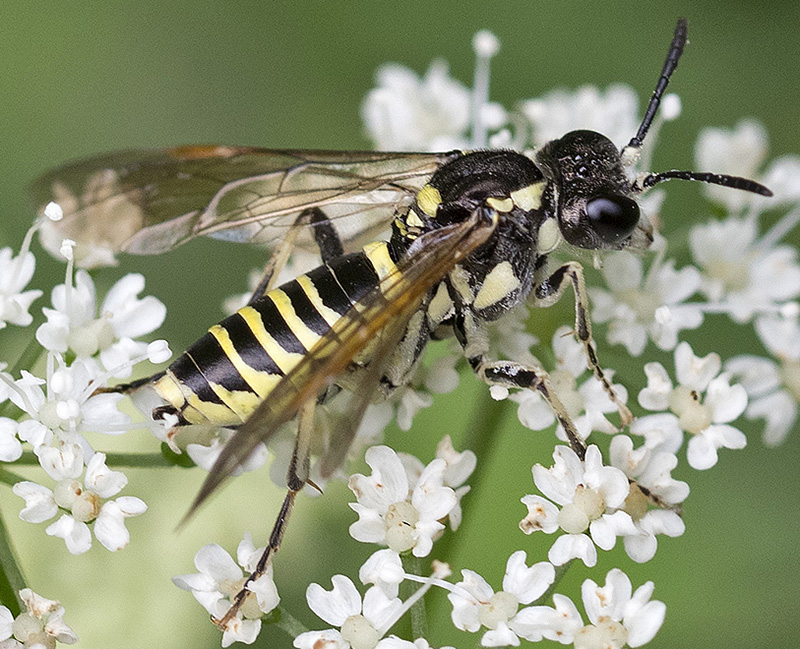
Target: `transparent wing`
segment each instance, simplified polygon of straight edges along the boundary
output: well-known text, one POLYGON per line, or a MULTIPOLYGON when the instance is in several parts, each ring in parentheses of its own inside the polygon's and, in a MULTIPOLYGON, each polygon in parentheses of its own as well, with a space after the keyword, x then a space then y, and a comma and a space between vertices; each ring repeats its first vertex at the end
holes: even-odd
MULTIPOLYGON (((259 443, 268 441, 280 426, 292 419, 307 400, 315 398, 351 365, 354 358, 389 327, 393 332, 412 315, 428 292, 463 258, 488 239, 495 227, 495 217, 476 211, 465 221, 428 233, 417 240, 405 257, 398 262, 398 271, 387 277, 328 332, 290 373, 284 377, 228 442, 212 468, 189 511, 189 515, 250 455, 259 443)), ((346 429, 337 431, 322 463, 330 473, 343 461, 367 401, 363 401, 346 429)), ((389 333, 380 339, 388 344, 396 342, 396 335, 389 333)), ((375 350, 372 357, 384 357, 387 350, 375 350)))
POLYGON ((436 169, 457 153, 446 154, 280 150, 209 145, 155 150, 124 151, 70 163, 46 173, 34 183, 31 190, 40 214, 51 201, 58 203, 65 216, 56 223, 44 220, 41 236, 44 247, 56 253, 65 237, 77 242, 87 266, 113 262, 115 253, 156 254, 168 251, 197 236, 210 236, 242 242, 268 243, 283 237, 304 209, 319 208, 331 222, 348 250, 375 238, 376 233, 387 228, 395 211, 408 203, 436 169))

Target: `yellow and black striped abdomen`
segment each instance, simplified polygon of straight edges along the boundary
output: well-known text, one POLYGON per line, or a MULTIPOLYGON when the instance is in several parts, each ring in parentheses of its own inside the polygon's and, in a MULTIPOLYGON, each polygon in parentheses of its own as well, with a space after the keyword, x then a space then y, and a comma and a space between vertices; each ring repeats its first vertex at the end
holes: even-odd
POLYGON ((361 299, 379 284, 381 279, 395 268, 385 242, 369 244, 360 252, 344 256, 272 290, 214 326, 167 369, 164 375, 154 383, 155 390, 175 408, 184 421, 191 423, 214 423, 220 425, 234 425, 242 423, 282 378, 292 370, 305 354, 312 353, 316 342, 361 299))

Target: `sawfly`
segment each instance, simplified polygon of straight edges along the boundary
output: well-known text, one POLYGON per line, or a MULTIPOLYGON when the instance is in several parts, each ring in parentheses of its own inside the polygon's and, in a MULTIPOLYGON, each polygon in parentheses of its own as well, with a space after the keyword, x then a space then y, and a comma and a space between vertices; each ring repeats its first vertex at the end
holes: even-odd
MULTIPOLYGON (((314 409, 344 389, 352 395, 345 419, 330 430, 320 459, 322 476, 328 476, 343 463, 363 413, 377 391, 386 396, 407 383, 428 341, 454 334, 472 370, 487 384, 539 391, 550 403, 575 452, 582 458, 586 447, 542 368, 489 358, 486 326, 526 300, 541 307, 555 303, 570 286, 575 294, 575 334, 585 348, 588 366, 619 409, 624 426, 632 417, 603 372, 593 345, 582 266, 575 260, 548 269, 548 256, 556 250, 645 250, 652 241, 652 228, 635 198, 653 185, 675 178, 710 183, 769 196, 771 191, 754 181, 725 175, 676 170, 629 177, 625 169, 635 162, 686 43, 687 23, 683 18, 677 24, 667 57, 637 133, 621 151, 600 132, 573 130, 529 156, 510 150, 453 151, 444 153, 405 153, 280 150, 212 145, 120 152, 65 165, 40 177, 33 192, 41 211, 51 200, 60 204, 64 219, 41 229, 44 246, 57 251, 63 238, 74 239, 86 263, 103 263, 118 253, 153 255, 165 252, 202 235, 268 246, 272 252, 261 281, 245 307, 216 324, 165 370, 151 377, 111 389, 125 392, 149 384, 164 401, 153 417, 172 418, 176 426, 207 424, 235 428, 189 510, 193 511, 257 448, 285 424, 296 421, 296 440, 287 479, 288 490, 266 549, 248 583, 263 574, 279 546, 297 494, 309 481, 310 448, 321 446, 315 438, 314 409), (275 278, 297 247, 317 249, 323 264, 278 287, 275 278)), ((215 622, 224 627, 236 614, 248 592, 243 587, 227 614, 215 622)))

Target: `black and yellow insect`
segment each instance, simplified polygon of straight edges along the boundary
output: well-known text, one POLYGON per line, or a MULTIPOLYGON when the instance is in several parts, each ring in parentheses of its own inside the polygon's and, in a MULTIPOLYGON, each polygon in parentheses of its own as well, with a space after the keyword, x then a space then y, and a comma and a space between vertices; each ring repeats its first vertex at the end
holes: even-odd
MULTIPOLYGON (((121 390, 149 383, 167 403, 153 414, 178 416, 178 424, 209 423, 237 428, 210 473, 191 509, 201 503, 226 477, 281 426, 297 417, 298 432, 286 499, 254 578, 262 574, 280 543, 296 493, 307 483, 314 405, 344 388, 356 393, 349 421, 333 430, 322 458, 322 473, 330 473, 342 463, 374 387, 388 393, 406 383, 427 342, 448 333, 456 336, 472 369, 486 383, 539 391, 549 400, 575 451, 582 457, 584 445, 542 369, 489 358, 485 326, 526 299, 542 307, 557 301, 567 286, 573 286, 576 300, 575 333, 585 346, 589 366, 616 401, 595 354, 581 265, 572 261, 548 270, 548 255, 556 249, 645 249, 652 240, 651 228, 634 199, 643 190, 670 178, 698 180, 770 196, 768 189, 745 178, 681 171, 645 174, 631 180, 625 170, 637 157, 686 41, 687 23, 680 19, 656 87, 636 136, 620 152, 607 137, 593 131, 573 131, 547 144, 532 157, 508 150, 437 153, 314 152, 211 146, 123 152, 66 165, 45 175, 36 185, 36 197, 42 207, 52 200, 61 204, 65 219, 43 230, 44 245, 57 249, 62 237, 76 240, 88 259, 103 259, 117 253, 159 254, 200 235, 270 245, 272 255, 261 282, 247 306, 213 327, 162 373, 121 390), (324 264, 276 288, 273 281, 295 245, 317 247, 324 264), (390 227, 388 240, 375 238, 390 227)), ((220 624, 226 624, 246 596, 244 589, 220 624)), ((618 402, 624 424, 631 414, 618 402)))

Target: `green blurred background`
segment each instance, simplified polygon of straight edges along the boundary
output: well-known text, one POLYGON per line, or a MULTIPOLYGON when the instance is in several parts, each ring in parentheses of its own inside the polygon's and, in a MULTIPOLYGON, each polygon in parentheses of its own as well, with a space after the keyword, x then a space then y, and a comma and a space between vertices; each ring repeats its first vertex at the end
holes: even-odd
MULTIPOLYGON (((772 155, 800 151, 797 119, 800 7, 797 2, 611 2, 457 1, 377 3, 364 0, 284 3, 247 1, 183 3, 106 0, 102 2, 4 2, 0 8, 0 245, 17 248, 33 216, 23 190, 37 173, 72 158, 120 148, 210 142, 282 147, 347 149, 367 147, 358 111, 378 65, 395 60, 423 73, 433 58, 446 57, 455 76, 469 84, 472 73, 471 35, 481 27, 493 30, 503 45, 493 67, 492 97, 508 106, 556 87, 628 81, 645 100, 653 85, 678 15, 688 16, 691 42, 672 86, 683 97, 683 118, 663 130, 654 168, 691 168, 694 137, 703 125, 733 126, 743 116, 759 116, 770 130, 772 155)), ((723 452, 720 466, 701 474, 684 469, 677 477, 690 478, 693 491, 686 508, 687 533, 680 539, 662 539, 655 561, 634 567, 618 552, 603 555, 593 577, 600 581, 609 567, 623 564, 636 586, 649 578, 656 582, 655 597, 668 603, 667 621, 652 647, 780 647, 797 640, 800 630, 797 554, 798 434, 778 449, 765 449, 755 433, 746 451, 723 452)), ((180 534, 172 531, 203 476, 197 471, 130 471, 129 493, 143 496, 151 506, 146 515, 128 522, 134 542, 117 555, 98 547, 80 557, 69 556, 62 541, 45 536, 43 526, 22 525, 15 517, 21 502, 5 487, 0 490, 3 513, 15 536, 30 586, 47 597, 61 599, 84 647, 218 646, 219 638, 192 597, 169 584, 170 575, 192 571, 192 555, 203 543, 218 542, 232 551, 245 528, 263 540, 282 496, 259 471, 234 482, 180 534)), ((515 525, 525 512, 517 498, 532 491, 530 464, 549 461, 553 439, 521 429, 510 407, 489 410, 499 418, 482 484, 471 494, 465 529, 453 540, 447 558, 456 570, 471 566, 499 588, 506 556, 522 547, 533 558, 543 557, 553 538, 523 537, 515 525)), ((168 304, 169 316, 161 333, 180 351, 219 318, 221 298, 244 289, 246 271, 262 261, 257 251, 198 241, 165 257, 124 259, 121 268, 99 274, 98 285, 106 288, 125 271, 142 270, 149 291, 168 304)), ((334 572, 352 574, 373 548, 347 539, 349 491, 337 484, 322 499, 302 499, 277 565, 276 576, 285 604, 313 629, 325 626, 302 608, 305 584, 314 579, 327 587, 334 572)), ((392 433, 392 441, 428 460, 444 432, 460 438, 486 407, 485 390, 467 376, 457 394, 443 396, 417 419, 412 434, 392 433)), ((697 218, 698 187, 672 184, 664 217, 672 231, 697 218)), ((34 285, 46 289, 61 279, 63 267, 41 254, 34 285)), ((739 349, 739 329, 711 330, 714 346, 729 354, 739 349)), ((544 334, 570 317, 568 306, 535 314, 544 334)), ((0 358, 11 358, 23 337, 11 327, 0 334, 0 358)), ((291 642, 277 629, 266 629, 258 647, 289 647, 291 642)), ((431 644, 473 645, 475 637, 432 634, 431 644)), ((564 586, 573 589, 588 572, 572 569, 564 586)), ((450 614, 440 597, 429 612, 433 616, 450 614)), ((614 351, 602 346, 601 359, 618 366, 614 351)), ((141 434, 137 448, 153 450, 153 439, 141 434)), ((699 351, 708 351, 713 341, 696 339, 699 351)))

